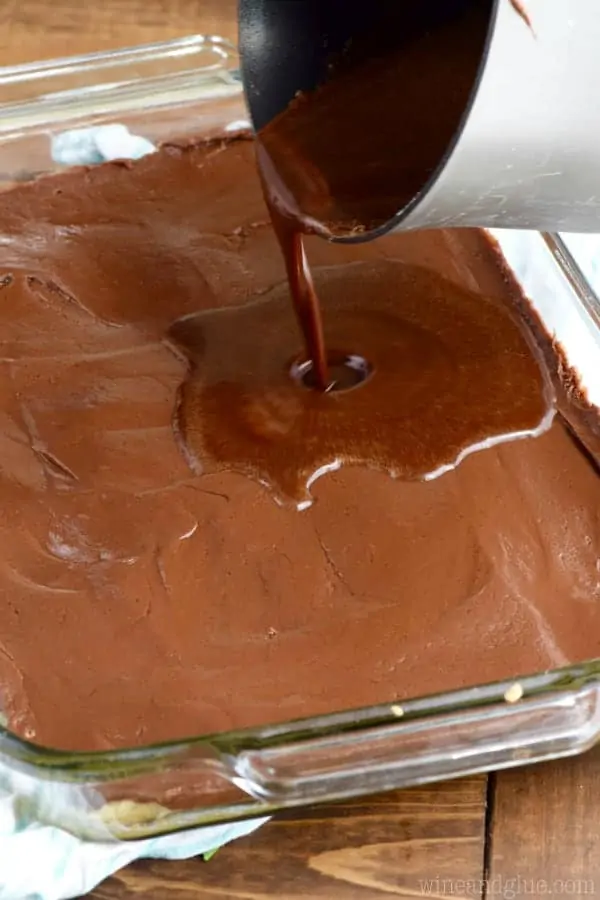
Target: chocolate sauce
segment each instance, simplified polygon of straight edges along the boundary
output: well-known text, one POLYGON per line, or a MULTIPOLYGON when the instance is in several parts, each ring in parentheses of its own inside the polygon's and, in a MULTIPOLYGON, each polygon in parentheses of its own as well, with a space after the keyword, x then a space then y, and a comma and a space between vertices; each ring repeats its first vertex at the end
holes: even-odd
POLYGON ((319 476, 346 465, 363 465, 403 480, 429 479, 449 469, 472 450, 544 431, 551 423, 549 395, 539 363, 522 329, 501 304, 465 289, 424 268, 391 261, 374 264, 359 263, 316 271, 316 284, 327 326, 326 341, 332 360, 343 363, 346 347, 359 347, 367 363, 348 359, 348 390, 321 392, 302 388, 301 377, 289 377, 303 367, 286 283, 244 307, 203 312, 175 323, 169 335, 190 359, 191 371, 180 397, 178 424, 187 451, 200 472, 231 471, 244 474, 269 487, 282 502, 292 501, 302 509, 312 502, 311 488, 319 476))
MULTIPOLYGON (((506 309, 423 269, 392 264, 319 272, 316 290, 303 244, 303 234, 322 229, 310 216, 311 199, 328 200, 332 173, 323 169, 316 181, 311 177, 311 158, 294 155, 295 189, 291 187, 270 152, 292 130, 301 142, 305 137, 327 158, 332 149, 320 143, 364 125, 362 115, 353 123, 354 110, 372 111, 372 67, 353 46, 350 56, 322 89, 291 106, 258 135, 257 160, 263 191, 285 264, 289 283, 236 310, 204 312, 174 324, 169 336, 189 358, 192 373, 181 392, 177 423, 188 460, 198 472, 232 471, 247 475, 270 488, 279 501, 305 508, 312 503, 311 488, 320 475, 348 465, 361 465, 406 480, 430 479, 454 466, 471 451, 519 436, 531 436, 551 425, 550 396, 536 356, 522 329, 506 309), (304 340, 304 353, 299 353, 297 330, 288 307, 290 294, 304 340), (324 110, 332 114, 324 131, 324 110)), ((405 63, 406 46, 401 54, 383 55, 381 100, 389 108, 405 63)), ((462 50, 474 44, 472 30, 480 15, 449 25, 462 50)), ((461 103, 472 78, 473 53, 457 69, 461 103)), ((399 160, 388 156, 373 161, 390 180, 399 160)), ((354 197, 367 210, 372 199, 359 178, 354 197)), ((448 25, 439 30, 445 45, 449 40, 448 25)), ((425 62, 431 64, 432 49, 426 41, 425 62)), ((383 197, 387 183, 378 183, 379 198, 383 197)), ((436 132, 435 151, 440 152, 440 132, 436 132)))
MULTIPOLYGON (((259 131, 258 160, 267 203, 286 264, 290 288, 309 358, 313 361, 316 387, 325 391, 329 385, 321 315, 302 246, 301 233, 319 232, 340 235, 374 230, 392 219, 418 195, 441 163, 458 129, 475 83, 489 22, 489 2, 442 3, 425 0, 418 11, 407 9, 407 4, 379 4, 380 13, 366 23, 330 68, 328 80, 314 91, 297 95, 286 109, 259 131)), ((346 347, 347 352, 357 352, 359 348, 346 347)))
POLYGON ((358 270, 349 266, 343 277, 321 273, 316 291, 303 245, 303 234, 343 231, 351 207, 353 228, 374 228, 412 198, 439 162, 463 114, 479 64, 488 18, 485 4, 471 4, 458 15, 442 18, 434 30, 414 27, 402 44, 370 57, 380 35, 372 33, 349 48, 324 86, 296 99, 258 134, 257 160, 265 198, 286 266, 289 287, 233 313, 206 314, 176 327, 171 334, 191 360, 193 377, 183 389, 178 424, 187 451, 199 471, 240 471, 269 486, 281 501, 290 500, 302 509, 312 502, 310 489, 319 475, 347 464, 359 464, 404 479, 431 478, 453 466, 472 450, 504 440, 537 433, 552 420, 542 373, 522 332, 506 311, 428 273, 399 265, 358 270), (442 116, 427 130, 419 116, 432 85, 447 75, 452 64, 451 100, 442 116), (346 366, 352 390, 342 391, 329 372, 329 359, 338 361, 360 359, 359 367, 346 366), (289 292, 304 339, 304 357, 298 358, 294 323, 285 313, 289 292), (403 130, 388 116, 396 110, 403 130), (415 433, 416 408, 423 410, 415 433), (367 129, 379 129, 374 142, 367 129), (309 386, 322 396, 301 389, 309 386))
POLYGON ((279 180, 277 172, 273 168, 269 157, 259 144, 257 151, 257 158, 263 191, 274 230, 278 240, 285 264, 290 292, 299 326, 305 343, 305 357, 312 367, 314 389, 325 392, 331 387, 320 305, 314 287, 312 277, 304 249, 299 216, 291 214, 289 206, 282 203, 285 189, 279 180))
POLYGON ((295 94, 285 109, 259 130, 258 138, 263 152, 269 156, 278 177, 278 205, 292 215, 303 230, 317 230, 336 235, 351 235, 375 229, 389 222, 416 198, 436 173, 456 138, 474 90, 488 34, 493 3, 489 0, 449 0, 411 4, 394 2, 373 5, 384 12, 364 34, 356 35, 346 52, 334 62, 327 80, 314 90, 295 94))

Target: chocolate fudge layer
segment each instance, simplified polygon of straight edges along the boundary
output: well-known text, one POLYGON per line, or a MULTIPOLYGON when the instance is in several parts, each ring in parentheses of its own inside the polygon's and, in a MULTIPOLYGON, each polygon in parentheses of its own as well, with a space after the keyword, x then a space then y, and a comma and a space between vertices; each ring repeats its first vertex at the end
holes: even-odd
MULTIPOLYGON (((104 748, 133 745, 347 709, 523 674, 597 656, 600 651, 600 481, 595 467, 558 416, 542 434, 471 453, 453 470, 426 482, 419 467, 406 479, 360 464, 329 472, 312 485, 313 504, 301 511, 259 481, 260 472, 228 471, 220 450, 205 442, 228 417, 202 403, 204 386, 220 384, 213 361, 232 357, 214 350, 220 309, 227 335, 234 317, 262 358, 293 350, 282 260, 261 197, 251 140, 167 148, 134 164, 111 164, 19 186, 0 197, 0 309, 1 323, 0 536, 0 677, 2 706, 12 728, 29 739, 58 748, 104 748), (270 333, 258 312, 271 303, 280 323, 270 333)), ((514 315, 521 299, 484 234, 439 232, 388 237, 367 245, 339 247, 313 237, 306 244, 323 303, 326 332, 336 335, 349 304, 383 311, 404 334, 400 396, 408 451, 422 440, 421 420, 429 421, 427 472, 447 451, 448 426, 461 426, 458 408, 441 406, 438 431, 431 413, 440 397, 451 404, 451 377, 478 358, 479 340, 490 350, 488 388, 514 409, 524 396, 523 431, 541 430, 548 394, 536 356, 514 315), (471 301, 478 294, 489 330, 477 331, 471 301), (448 318, 464 324, 460 346, 447 342, 448 318), (413 352, 407 336, 418 333, 422 352, 413 352), (514 367, 504 367, 503 346, 509 346, 514 367), (404 290, 392 304, 395 274, 404 290), (438 375, 430 380, 424 374, 433 361, 438 375)), ((265 391, 245 407, 252 434, 281 436, 293 404, 265 391)), ((361 353, 360 334, 345 332, 340 350, 361 353)), ((249 376, 271 368, 245 356, 249 376)), ((289 380, 296 397, 307 397, 307 387, 289 380)), ((377 371, 356 393, 376 384, 377 371)))

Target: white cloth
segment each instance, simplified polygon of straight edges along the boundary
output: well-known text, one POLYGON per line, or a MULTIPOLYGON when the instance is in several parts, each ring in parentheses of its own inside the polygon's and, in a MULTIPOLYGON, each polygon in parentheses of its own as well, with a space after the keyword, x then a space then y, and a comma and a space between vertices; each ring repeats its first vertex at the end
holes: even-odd
POLYGON ((71 130, 51 136, 51 154, 54 162, 63 166, 92 165, 119 159, 138 159, 156 151, 155 146, 145 138, 131 133, 124 124, 115 123, 71 130))
POLYGON ((46 816, 55 818, 62 810, 64 815, 77 814, 77 806, 82 807, 81 790, 70 785, 37 780, 0 765, 0 900, 66 900, 84 895, 117 870, 139 858, 183 859, 211 853, 231 841, 258 829, 267 819, 262 819, 201 828, 161 837, 129 842, 95 842, 82 840, 56 826, 44 823, 46 816))

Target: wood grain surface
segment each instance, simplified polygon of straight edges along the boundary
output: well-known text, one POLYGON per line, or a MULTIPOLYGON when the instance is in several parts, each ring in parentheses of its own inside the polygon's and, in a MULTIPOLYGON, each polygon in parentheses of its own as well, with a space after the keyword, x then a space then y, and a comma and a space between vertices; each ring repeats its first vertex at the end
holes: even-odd
POLYGON ((34 60, 111 49, 135 44, 166 40, 195 33, 219 34, 232 40, 236 40, 236 0, 94 0, 0 0, 0 64, 5 65, 34 60))
MULTIPOLYGON (((424 789, 414 789, 281 817, 249 837, 223 849, 209 864, 197 859, 179 863, 139 862, 108 879, 90 895, 91 900, 289 900, 382 900, 387 897, 484 898, 557 897, 588 897, 600 892, 600 755, 594 753, 580 759, 513 771, 489 778, 477 777, 424 789)), ((65 0, 0 0, 0 61, 3 65, 173 38, 196 32, 218 33, 235 40, 236 29, 235 0, 65 0)))
POLYGON ((227 898, 238 900, 298 900, 307 896, 316 900, 359 900, 395 896, 418 897, 429 890, 439 895, 438 883, 456 884, 460 879, 480 880, 485 839, 485 778, 473 778, 428 789, 413 789, 342 805, 310 809, 291 818, 285 816, 265 826, 261 831, 222 850, 208 864, 193 860, 172 866, 157 862, 139 862, 118 874, 92 893, 95 900, 158 900, 162 897, 174 900, 221 900, 227 898))
POLYGON ((522 896, 581 897, 600 895, 600 752, 594 751, 581 757, 508 772, 497 778, 493 807, 492 826, 488 847, 490 895, 502 896, 508 900, 522 896))

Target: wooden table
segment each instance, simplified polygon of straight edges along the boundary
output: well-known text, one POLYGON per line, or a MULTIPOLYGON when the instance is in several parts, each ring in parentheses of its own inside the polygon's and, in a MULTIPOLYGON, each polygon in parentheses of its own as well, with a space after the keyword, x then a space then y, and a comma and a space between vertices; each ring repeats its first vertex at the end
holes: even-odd
MULTIPOLYGON (((90 896, 99 900, 251 900, 311 898, 317 900, 381 900, 389 896, 470 898, 579 897, 600 893, 600 755, 593 753, 583 758, 486 777, 476 777, 425 789, 415 789, 281 817, 254 835, 221 851, 209 864, 198 860, 180 863, 146 862, 135 864, 104 883, 90 896)), ((195 32, 220 33, 235 39, 235 1, 229 0, 0 0, 0 63, 5 64, 175 37, 195 32)))

